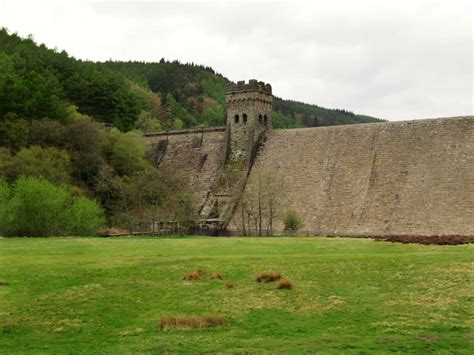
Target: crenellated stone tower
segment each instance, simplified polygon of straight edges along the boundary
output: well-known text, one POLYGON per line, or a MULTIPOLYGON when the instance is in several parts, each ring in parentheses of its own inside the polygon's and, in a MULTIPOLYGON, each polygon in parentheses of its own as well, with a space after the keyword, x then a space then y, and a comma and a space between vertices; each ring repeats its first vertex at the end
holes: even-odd
POLYGON ((236 84, 229 82, 226 94, 227 114, 225 150, 223 154, 222 165, 219 176, 200 212, 201 218, 219 220, 223 229, 227 226, 239 201, 258 150, 265 140, 272 127, 272 90, 270 85, 256 80, 251 80, 247 83, 240 81, 236 84))
POLYGON ((272 89, 270 85, 256 80, 251 80, 247 83, 240 81, 236 84, 232 83, 228 84, 226 96, 227 110, 227 124, 228 154, 227 159, 233 161, 245 161, 247 168, 252 158, 252 153, 264 137, 272 128, 272 89))

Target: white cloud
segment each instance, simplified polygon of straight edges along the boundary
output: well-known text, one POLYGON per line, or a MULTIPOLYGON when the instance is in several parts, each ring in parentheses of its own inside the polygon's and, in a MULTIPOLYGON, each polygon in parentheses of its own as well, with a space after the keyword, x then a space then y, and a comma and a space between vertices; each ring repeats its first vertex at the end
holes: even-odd
POLYGON ((234 81, 253 78, 270 82, 276 95, 328 107, 349 109, 355 112, 391 119, 405 119, 473 114, 473 8, 470 0, 371 0, 293 1, 289 2, 253 1, 177 1, 173 2, 151 1, 48 1, 0 0, 0 24, 22 35, 32 34, 37 41, 66 51, 78 58, 98 60, 114 59, 155 61, 164 58, 209 65, 234 81))

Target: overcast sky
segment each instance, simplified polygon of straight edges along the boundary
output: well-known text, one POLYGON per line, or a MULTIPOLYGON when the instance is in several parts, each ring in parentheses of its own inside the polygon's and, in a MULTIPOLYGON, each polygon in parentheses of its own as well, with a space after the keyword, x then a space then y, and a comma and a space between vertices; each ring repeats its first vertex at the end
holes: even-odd
POLYGON ((331 108, 341 108, 392 120, 464 115, 473 114, 474 87, 473 80, 473 8, 471 0, 316 0, 310 2, 296 1, 210 1, 206 2, 118 1, 48 1, 0 0, 0 25, 23 36, 32 34, 36 41, 65 51, 77 58, 102 61, 106 59, 156 61, 163 58, 207 65, 234 81, 253 78, 272 83, 274 95, 331 108))

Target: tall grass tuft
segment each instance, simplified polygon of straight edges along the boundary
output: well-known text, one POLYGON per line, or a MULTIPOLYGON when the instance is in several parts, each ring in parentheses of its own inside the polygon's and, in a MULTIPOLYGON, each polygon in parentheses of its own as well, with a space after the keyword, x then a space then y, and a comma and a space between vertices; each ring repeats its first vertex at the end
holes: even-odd
POLYGON ((223 280, 223 275, 220 273, 213 273, 209 275, 209 279, 214 280, 223 280))
POLYGON ((260 283, 261 282, 271 282, 275 281, 280 280, 282 276, 280 272, 272 271, 268 271, 270 272, 266 272, 258 274, 255 277, 255 281, 260 283))
POLYGON ((225 318, 221 316, 217 316, 207 315, 199 317, 200 316, 178 315, 173 316, 166 316, 161 319, 160 328, 161 330, 178 329, 205 329, 213 327, 223 326, 227 326, 228 322, 225 318))
POLYGON ((285 278, 281 278, 278 283, 276 288, 279 289, 291 289, 293 288, 293 284, 292 283, 289 279, 285 278))
POLYGON ((183 277, 183 281, 184 280, 192 281, 201 280, 204 275, 205 275, 205 271, 203 269, 199 268, 191 272, 186 273, 183 277))

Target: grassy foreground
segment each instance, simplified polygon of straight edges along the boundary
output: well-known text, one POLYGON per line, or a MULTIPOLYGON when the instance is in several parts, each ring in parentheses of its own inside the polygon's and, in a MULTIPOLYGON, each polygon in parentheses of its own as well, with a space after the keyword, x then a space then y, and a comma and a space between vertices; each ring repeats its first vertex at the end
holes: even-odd
POLYGON ((216 352, 274 351, 279 353, 312 351, 333 352, 441 352, 472 353, 474 336, 473 323, 473 246, 431 246, 392 244, 365 239, 285 238, 189 238, 180 239, 125 238, 121 239, 76 238, 42 239, 0 239, 0 280, 10 284, 0 286, 0 353, 31 352, 55 353, 140 352, 216 352), (160 331, 161 317, 177 314, 192 315, 221 315, 230 321, 228 326, 208 329, 174 330, 160 331), (294 283, 293 290, 277 290, 274 283, 260 284, 253 281, 256 273, 270 270, 279 271, 294 283), (225 280, 183 281, 183 275, 197 268, 222 273, 225 280), (235 286, 229 289, 224 286, 224 282, 232 282, 235 286))

